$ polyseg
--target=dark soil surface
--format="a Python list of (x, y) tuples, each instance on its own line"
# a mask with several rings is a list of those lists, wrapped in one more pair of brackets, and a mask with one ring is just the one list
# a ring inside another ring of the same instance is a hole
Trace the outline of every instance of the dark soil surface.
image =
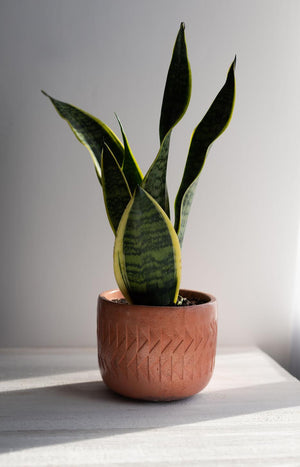
[(202, 304), (207, 302), (207, 300), (203, 299), (199, 299), (195, 297), (186, 298), (179, 295), (177, 302), (174, 306), (188, 306)]
[[(172, 306), (176, 307), (185, 306), (189, 306), (198, 304), (202, 304), (206, 302), (206, 300), (204, 299), (192, 298), (194, 297), (189, 298), (183, 297), (179, 295), (178, 299), (176, 304), (169, 305)], [(128, 304), (127, 300), (124, 298), (120, 299), (113, 299), (112, 301), (116, 303), (124, 304)]]

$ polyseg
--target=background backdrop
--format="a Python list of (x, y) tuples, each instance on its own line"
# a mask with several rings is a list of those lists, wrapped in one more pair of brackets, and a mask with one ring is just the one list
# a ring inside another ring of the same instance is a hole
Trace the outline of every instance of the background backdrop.
[(219, 304), (219, 345), (259, 345), (285, 366), (289, 365), (296, 319), (299, 306), (297, 260), (300, 205), (300, 138), (299, 134), (300, 72), (300, 0), (125, 0), (0, 0), (1, 115), (0, 119), (1, 163), (0, 179), (1, 205), (1, 313), (0, 346), (92, 346), (96, 344), (96, 302), (99, 291), (115, 287), (112, 266), (113, 235), (107, 221), (101, 193), (88, 152), (78, 142), (40, 90), (78, 106), (97, 116), (118, 132), (114, 111), (118, 114), (123, 123), (133, 151), (143, 170), (147, 170), (158, 150), (158, 124), (164, 85), (174, 43), (181, 20), (186, 23), (186, 35), (193, 78), (192, 100), (187, 114), (173, 132), (168, 175), (170, 194), (173, 201), (179, 185), (192, 131), (204, 114), (224, 82), (230, 63), (237, 54), (237, 93), (235, 110), (230, 126), (212, 147), (198, 186), (187, 228), (183, 250), (183, 269), (182, 286), (207, 291), (217, 296)]

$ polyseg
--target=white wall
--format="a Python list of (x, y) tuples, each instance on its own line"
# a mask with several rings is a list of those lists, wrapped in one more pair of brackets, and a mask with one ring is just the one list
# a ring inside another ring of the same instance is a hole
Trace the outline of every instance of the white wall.
[(143, 170), (148, 168), (158, 150), (158, 123), (163, 90), (174, 41), (181, 21), (186, 22), (186, 34), (193, 77), (193, 91), (189, 112), (173, 133), (169, 175), (169, 187), (173, 200), (180, 180), (191, 133), (222, 85), (233, 56), (237, 54), (237, 98), (233, 119), (226, 133), (214, 144), (199, 183), (188, 225), (183, 252), (183, 286), (213, 293), (219, 300), (219, 344), (257, 344), (284, 364), (288, 364), (291, 333), (300, 201), (300, 138), (299, 134), (300, 94), (300, 0), (147, 0), (2, 0), (0, 7), (1, 108), (0, 121), (1, 151), (1, 313), (0, 346), (32, 346), (95, 345), (96, 300), (99, 291), (115, 287), (112, 268), (113, 237), (105, 215), (101, 192), (87, 151), (80, 145), (40, 91), (44, 89), (58, 98), (74, 104), (96, 115), (118, 132), (114, 111), (121, 118), (135, 154)]

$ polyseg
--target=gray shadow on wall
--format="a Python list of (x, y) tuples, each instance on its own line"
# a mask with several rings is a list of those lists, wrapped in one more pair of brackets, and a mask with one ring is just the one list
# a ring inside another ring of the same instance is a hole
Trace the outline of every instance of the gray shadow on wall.
[(137, 401), (124, 398), (108, 390), (103, 382), (94, 382), (71, 384), (28, 390), (20, 390), (3, 393), (0, 400), (0, 453), (25, 449), (91, 439), (96, 439), (117, 434), (136, 432), (157, 428), (195, 423), (284, 408), (300, 406), (300, 392), (296, 392), (294, 381), (259, 385), (219, 391), (205, 391), (185, 400), (165, 403)]

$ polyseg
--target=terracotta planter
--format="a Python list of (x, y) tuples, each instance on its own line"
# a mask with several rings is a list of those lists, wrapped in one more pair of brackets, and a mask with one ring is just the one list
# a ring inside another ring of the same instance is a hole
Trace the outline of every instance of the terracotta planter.
[(98, 324), (97, 328), (99, 365), (103, 380), (108, 387), (118, 393), (128, 397), (147, 400), (174, 400), (184, 398), (195, 394), (200, 391), (208, 384), (213, 372), (216, 348), (217, 326), (217, 308), (215, 298), (207, 294), (185, 290), (181, 290), (181, 295), (188, 297), (195, 297), (207, 301), (201, 304), (182, 307), (158, 307), (134, 305), (113, 302), (112, 300), (122, 298), (122, 293), (118, 290), (103, 292), (98, 298)]

